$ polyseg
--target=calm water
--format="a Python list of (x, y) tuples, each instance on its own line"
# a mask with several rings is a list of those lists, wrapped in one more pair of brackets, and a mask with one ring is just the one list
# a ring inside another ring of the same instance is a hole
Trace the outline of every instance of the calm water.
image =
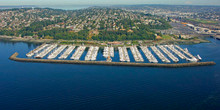
[[(219, 110), (220, 96), (220, 73), (218, 69), (220, 68), (220, 48), (220, 41), (209, 39), (214, 43), (207, 43), (195, 45), (184, 45), (180, 47), (187, 47), (190, 52), (194, 54), (200, 54), (203, 59), (207, 61), (215, 61), (218, 65), (212, 66), (181, 68), (163, 68), (141, 67), (126, 67), (106, 66), (84, 65), (51, 64), (31, 63), (24, 63), (11, 61), (7, 58), (15, 52), (19, 52), (21, 58), (32, 49), (36, 47), (36, 45), (24, 43), (20, 43), (0, 42), (0, 110), (14, 110), (18, 109), (25, 110), (57, 109), (92, 110), (126, 110), (173, 109), (196, 109), (203, 110), (201, 109)], [(100, 54), (98, 58), (102, 58)]]

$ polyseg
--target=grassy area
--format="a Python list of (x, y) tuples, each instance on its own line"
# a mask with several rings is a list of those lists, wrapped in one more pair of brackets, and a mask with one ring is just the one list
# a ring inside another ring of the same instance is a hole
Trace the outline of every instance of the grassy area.
[(187, 19), (187, 20), (199, 23), (210, 24), (214, 24), (219, 22), (216, 21), (206, 20), (196, 19)]
[(162, 38), (167, 40), (171, 40), (173, 38), (169, 35), (163, 35)]
[(60, 44), (64, 44), (69, 45), (70, 44), (74, 44), (74, 42), (68, 41), (63, 41), (61, 42), (60, 43)]

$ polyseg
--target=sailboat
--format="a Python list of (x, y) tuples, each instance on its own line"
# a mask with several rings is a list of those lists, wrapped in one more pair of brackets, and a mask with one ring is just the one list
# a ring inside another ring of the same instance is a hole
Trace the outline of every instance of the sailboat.
[(201, 55), (197, 55), (198, 60), (202, 60), (203, 59), (199, 56)]

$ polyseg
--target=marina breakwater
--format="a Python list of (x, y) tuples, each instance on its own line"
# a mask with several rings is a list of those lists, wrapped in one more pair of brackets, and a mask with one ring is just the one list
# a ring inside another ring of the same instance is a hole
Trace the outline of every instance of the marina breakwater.
[(88, 61), (72, 60), (62, 60), (46, 59), (36, 59), (22, 58), (18, 58), (19, 53), (15, 52), (12, 56), (11, 55), (9, 59), (14, 61), (23, 62), (27, 62), (44, 63), (49, 63), (66, 64), (78, 64), (95, 65), (99, 65), (116, 66), (128, 66), (145, 67), (163, 67), (172, 68), (187, 67), (200, 66), (204, 66), (215, 65), (216, 63), (212, 61), (208, 62), (198, 62), (186, 63), (170, 64), (151, 63), (139, 63), (123, 62), (113, 62), (97, 61)]

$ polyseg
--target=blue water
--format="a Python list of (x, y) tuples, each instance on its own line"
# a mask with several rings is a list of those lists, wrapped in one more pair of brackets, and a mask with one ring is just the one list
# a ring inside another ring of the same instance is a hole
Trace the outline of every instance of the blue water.
[(213, 42), (194, 45), (183, 45), (180, 47), (187, 47), (190, 52), (196, 54), (200, 54), (205, 61), (214, 61), (218, 64), (214, 66), (193, 67), (183, 68), (164, 68), (142, 67), (106, 66), (88, 65), (54, 64), (32, 63), (22, 63), (9, 60), (8, 57), (15, 52), (19, 52), (19, 57), (24, 57), (26, 53), (38, 45), (23, 43), (0, 42), (0, 110), (29, 110), (56, 109), (87, 110), (151, 110), (160, 109), (165, 110), (170, 109), (181, 110), (179, 109), (190, 110), (204, 110), (220, 110), (220, 74), (219, 70), (220, 56), (220, 41), (212, 39), (208, 39)]

